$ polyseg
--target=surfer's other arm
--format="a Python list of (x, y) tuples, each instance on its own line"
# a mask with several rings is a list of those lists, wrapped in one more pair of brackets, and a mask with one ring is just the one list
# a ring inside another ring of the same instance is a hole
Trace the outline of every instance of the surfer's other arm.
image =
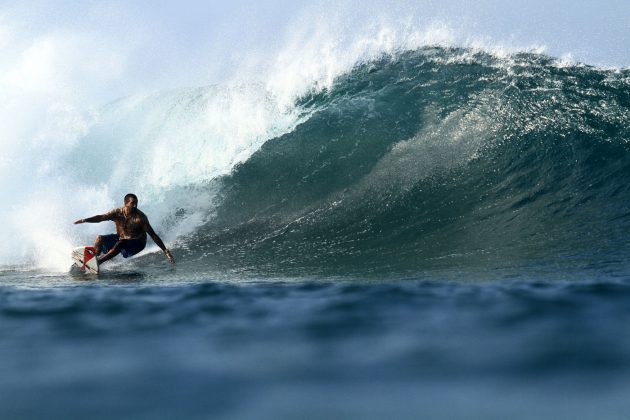
[(145, 220), (145, 224), (144, 226), (147, 233), (153, 240), (163, 251), (171, 263), (176, 262), (171, 252), (165, 245), (159, 236), (155, 232), (147, 220)]
[(99, 223), (101, 222), (110, 220), (109, 216), (107, 215), (98, 215), (87, 218), (78, 220), (74, 222), (74, 224), (91, 223)]

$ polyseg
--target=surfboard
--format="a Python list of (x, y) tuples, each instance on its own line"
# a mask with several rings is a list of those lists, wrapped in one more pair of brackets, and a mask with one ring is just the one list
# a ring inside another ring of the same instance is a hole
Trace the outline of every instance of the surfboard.
[(99, 268), (96, 256), (96, 249), (92, 246), (81, 246), (73, 249), (72, 254), (72, 258), (74, 262), (73, 266), (78, 268), (87, 273), (97, 274), (99, 272)]

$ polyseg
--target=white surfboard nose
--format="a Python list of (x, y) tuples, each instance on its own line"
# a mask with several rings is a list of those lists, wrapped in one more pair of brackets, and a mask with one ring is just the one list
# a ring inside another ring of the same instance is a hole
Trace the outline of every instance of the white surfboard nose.
[(96, 249), (92, 246), (81, 246), (73, 249), (72, 254), (72, 258), (74, 262), (74, 265), (87, 273), (97, 274), (99, 270), (98, 262), (96, 256)]

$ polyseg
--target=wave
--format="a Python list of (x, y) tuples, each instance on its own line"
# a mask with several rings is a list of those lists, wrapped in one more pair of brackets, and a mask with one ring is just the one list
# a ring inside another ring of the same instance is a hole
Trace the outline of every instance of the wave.
[(0, 264), (67, 270), (69, 249), (76, 243), (87, 243), (106, 228), (96, 225), (73, 229), (72, 221), (116, 206), (124, 194), (134, 191), (163, 239), (175, 245), (183, 271), (275, 275), (412, 275), (444, 268), (466, 271), (515, 267), (521, 273), (540, 266), (560, 272), (570, 266), (626, 273), (630, 218), (628, 177), (630, 170), (630, 71), (571, 64), (536, 52), (493, 53), (472, 48), (424, 47), (367, 55), (347, 71), (337, 70), (333, 79), (315, 77), (312, 90), (304, 90), (304, 80), (282, 82), (282, 73), (268, 82), (182, 89), (119, 100), (96, 112), (61, 108), (54, 124), (42, 124), (29, 142), (12, 142), (1, 168), (11, 178), (2, 194), (13, 204), (0, 211), (7, 223), (5, 234), (14, 240), (0, 245)]
[(213, 183), (213, 211), (202, 226), (180, 241), (183, 258), (204, 266), (216, 266), (245, 272), (343, 274), (397, 273), (403, 275), (442, 267), (469, 269), (473, 267), (588, 266), (603, 261), (622, 263), (630, 245), (630, 82), (630, 71), (568, 64), (539, 53), (520, 53), (500, 57), (481, 51), (464, 48), (428, 47), (385, 56), (356, 66), (353, 70), (337, 78), (331, 87), (302, 96), (296, 104), (306, 118), (292, 130), (265, 142), (256, 152)]

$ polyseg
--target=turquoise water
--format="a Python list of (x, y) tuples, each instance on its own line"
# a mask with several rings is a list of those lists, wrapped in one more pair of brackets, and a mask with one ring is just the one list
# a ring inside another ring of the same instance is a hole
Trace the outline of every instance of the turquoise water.
[(599, 270), (627, 273), (630, 224), (630, 73), (626, 70), (606, 70), (585, 66), (563, 67), (549, 57), (522, 53), (507, 59), (467, 50), (434, 48), (405, 53), (361, 66), (338, 80), (331, 90), (301, 99), (304, 110), (313, 113), (292, 132), (266, 142), (259, 151), (219, 182), (220, 200), (211, 219), (187, 239), (186, 259), (210, 261), (241, 271), (246, 266), (259, 273), (263, 260), (268, 273), (344, 275), (412, 276), (427, 269), (459, 268), (463, 271), (518, 267), (518, 272), (587, 269), (600, 264)]

